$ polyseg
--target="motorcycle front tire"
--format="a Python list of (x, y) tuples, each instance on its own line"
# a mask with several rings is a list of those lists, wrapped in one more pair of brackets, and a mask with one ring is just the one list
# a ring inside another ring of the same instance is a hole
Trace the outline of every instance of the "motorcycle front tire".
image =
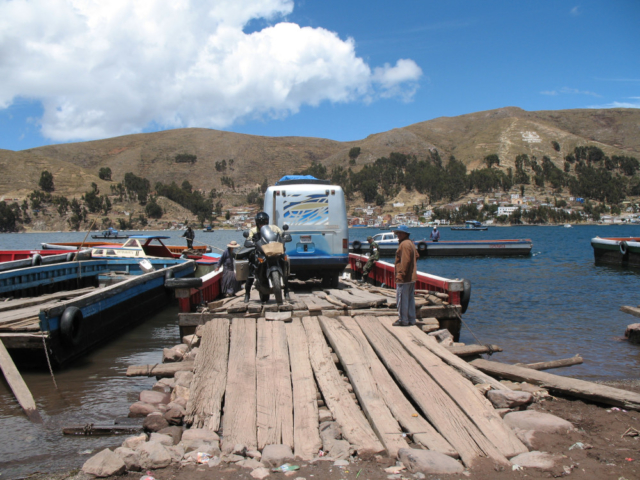
[(279, 305), (283, 303), (283, 299), (280, 274), (277, 270), (271, 273), (271, 280), (273, 284), (273, 291), (276, 302)]

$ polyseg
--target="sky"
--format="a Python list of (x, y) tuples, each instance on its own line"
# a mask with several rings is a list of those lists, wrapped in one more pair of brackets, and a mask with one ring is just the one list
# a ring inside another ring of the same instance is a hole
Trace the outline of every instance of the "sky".
[(19, 150), (60, 143), (93, 140), (137, 133), (189, 127), (209, 128), (262, 136), (306, 136), (353, 142), (372, 134), (440, 117), (514, 106), (530, 111), (584, 108), (640, 108), (640, 0), (569, 1), (561, 0), (394, 0), (109, 0), (0, 0), (0, 149)]

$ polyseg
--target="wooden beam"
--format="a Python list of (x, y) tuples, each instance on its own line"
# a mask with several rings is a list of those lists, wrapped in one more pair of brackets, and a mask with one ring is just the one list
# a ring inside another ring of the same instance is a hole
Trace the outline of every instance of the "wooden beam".
[(627, 313), (636, 317), (640, 317), (640, 308), (636, 307), (626, 306), (622, 306), (620, 309), (621, 312)]
[(205, 427), (214, 432), (219, 429), (223, 395), (226, 387), (229, 349), (229, 331), (230, 323), (227, 319), (207, 323), (202, 330), (202, 336), (200, 342), (199, 352), (196, 358), (194, 368), (195, 374), (191, 382), (189, 398), (186, 408), (185, 423), (192, 425), (196, 428)]
[(571, 358), (563, 359), (545, 362), (541, 362), (529, 364), (514, 364), (518, 366), (535, 370), (546, 370), (565, 367), (584, 363), (581, 355), (577, 355)]
[(128, 367), (126, 373), (126, 377), (145, 376), (149, 377), (153, 376), (160, 377), (173, 377), (177, 371), (194, 371), (194, 362), (182, 362), (161, 364), (139, 365), (133, 365)]
[(231, 324), (229, 357), (224, 412), (222, 451), (229, 454), (236, 444), (244, 444), (248, 450), (255, 450), (257, 446), (256, 405), (256, 320), (251, 318), (234, 318)]
[(350, 395), (345, 383), (342, 379), (332, 359), (317, 317), (303, 317), (302, 322), (306, 332), (309, 344), (309, 352), (310, 360), (315, 376), (324, 399), (334, 418), (341, 428), (342, 435), (356, 448), (359, 456), (365, 459), (371, 458), (376, 454), (383, 452), (384, 448), (373, 431), (364, 415)]
[(472, 356), (489, 353), (497, 352), (501, 352), (504, 350), (502, 348), (496, 345), (477, 345), (473, 344), (471, 345), (445, 347), (447, 351), (459, 357), (465, 357)]
[[(402, 436), (402, 430), (383, 399), (378, 389), (376, 381), (373, 377), (363, 343), (368, 344), (364, 335), (354, 335), (346, 329), (339, 319), (320, 316), (319, 319), (322, 329), (332, 346), (348, 376), (361, 406), (374, 430), (391, 458), (396, 458), (400, 448), (409, 448), (407, 443)], [(351, 320), (351, 317), (342, 317)]]
[(317, 390), (309, 357), (309, 349), (306, 335), (300, 318), (294, 318), (291, 323), (285, 324), (289, 353), (293, 391), (294, 450), (295, 456), (307, 461), (315, 457), (322, 446), (318, 428)]
[(507, 364), (480, 359), (476, 359), (471, 362), (473, 366), (486, 373), (501, 378), (519, 382), (526, 382), (570, 396), (589, 400), (600, 403), (636, 410), (640, 410), (640, 394), (635, 393), (582, 380), (547, 373)]
[(27, 416), (32, 422), (39, 423), (43, 423), (42, 419), (38, 411), (32, 395), (20, 374), (7, 350), (0, 339), (0, 367), (8, 384), (13, 392), (18, 402), (25, 412)]

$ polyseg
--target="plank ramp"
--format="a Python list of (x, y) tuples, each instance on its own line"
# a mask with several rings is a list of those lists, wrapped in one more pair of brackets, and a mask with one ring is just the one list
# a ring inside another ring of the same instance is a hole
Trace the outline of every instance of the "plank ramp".
[(272, 322), (260, 317), (257, 322), (257, 355), (256, 362), (257, 384), (257, 437), (258, 447), (261, 451), (266, 445), (277, 444), (284, 444), (294, 448), (293, 425), (293, 405), (288, 346), (285, 327), (283, 322)]
[(218, 431), (220, 424), (220, 416), (222, 401), (226, 386), (229, 350), (229, 320), (221, 319), (214, 322), (207, 322), (202, 331), (201, 346), (194, 365), (194, 378), (191, 383), (189, 399), (186, 410), (185, 423), (198, 428), (206, 427), (212, 431)]
[(252, 318), (233, 318), (231, 325), (228, 370), (225, 397), (222, 450), (227, 453), (231, 452), (236, 444), (244, 444), (248, 450), (255, 450), (257, 446), (256, 407), (256, 320)]
[(8, 384), (13, 392), (18, 402), (23, 409), (30, 420), (36, 423), (43, 423), (42, 419), (37, 409), (35, 402), (31, 393), (16, 367), (3, 342), (0, 339), (0, 367)]

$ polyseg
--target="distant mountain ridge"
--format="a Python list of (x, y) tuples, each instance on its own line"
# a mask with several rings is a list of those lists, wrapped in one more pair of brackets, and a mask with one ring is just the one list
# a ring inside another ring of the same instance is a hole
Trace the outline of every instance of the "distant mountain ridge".
[[(565, 156), (581, 145), (596, 145), (608, 155), (625, 155), (640, 158), (640, 109), (589, 109), (528, 112), (517, 107), (507, 107), (453, 117), (442, 117), (372, 135), (358, 141), (344, 142), (308, 137), (263, 137), (200, 128), (180, 129), (124, 136), (94, 141), (46, 146), (17, 152), (0, 149), (0, 161), (4, 174), (0, 179), (0, 195), (11, 198), (22, 197), (37, 188), (41, 170), (49, 170), (53, 175), (57, 193), (69, 196), (83, 194), (94, 181), (104, 193), (109, 192), (109, 183), (98, 179), (99, 168), (110, 167), (114, 182), (122, 181), (125, 173), (130, 172), (150, 180), (151, 184), (189, 181), (194, 188), (226, 190), (221, 181), (223, 175), (231, 178), (238, 187), (253, 188), (266, 179), (272, 183), (283, 175), (303, 170), (318, 161), (329, 169), (335, 166), (349, 167), (349, 150), (356, 146), (361, 148), (354, 170), (393, 152), (415, 155), (419, 158), (429, 158), (431, 152), (437, 150), (444, 161), (452, 155), (466, 164), (469, 170), (484, 167), (483, 157), (494, 153), (499, 155), (501, 168), (513, 167), (516, 155), (523, 153), (541, 158), (546, 154), (561, 169)], [(175, 156), (179, 154), (197, 155), (196, 163), (176, 163)], [(227, 171), (217, 171), (215, 165), (226, 159)], [(553, 141), (559, 143), (560, 151), (554, 150)]]

